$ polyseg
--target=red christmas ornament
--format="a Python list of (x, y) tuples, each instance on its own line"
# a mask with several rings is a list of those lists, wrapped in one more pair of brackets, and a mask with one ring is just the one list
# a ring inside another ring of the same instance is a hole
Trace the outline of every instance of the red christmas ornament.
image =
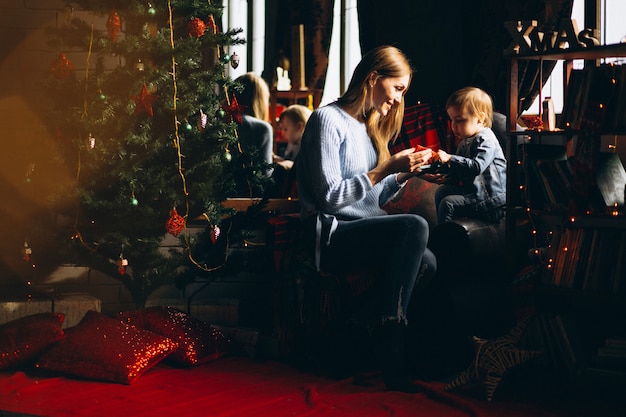
[(201, 37), (204, 33), (206, 29), (206, 25), (202, 20), (198, 18), (193, 18), (188, 24), (187, 28), (187, 32), (188, 36), (199, 37)]
[(120, 275), (124, 275), (129, 264), (128, 260), (124, 258), (124, 254), (120, 254), (119, 258), (116, 262), (116, 264), (118, 268), (118, 272)]
[(235, 95), (233, 95), (230, 105), (225, 104), (221, 107), (230, 118), (230, 121), (236, 121), (240, 126), (242, 123), (242, 116), (246, 106), (241, 106), (239, 105)]
[(136, 102), (136, 107), (134, 113), (135, 115), (145, 111), (147, 113), (151, 116), (153, 116), (152, 104), (158, 97), (157, 95), (151, 94), (148, 91), (146, 84), (144, 83), (140, 94), (132, 96), (132, 99)]
[(210, 238), (213, 244), (215, 244), (220, 235), (221, 231), (219, 227), (215, 225), (216, 226), (213, 226), (210, 232)]
[(60, 53), (58, 59), (51, 64), (50, 70), (55, 77), (59, 79), (64, 79), (71, 75), (74, 70), (74, 66), (72, 62), (68, 59), (65, 53)]
[(108, 18), (106, 25), (107, 29), (111, 42), (115, 42), (120, 31), (121, 23), (118, 12), (116, 10), (112, 10)]
[(185, 218), (179, 215), (174, 207), (170, 213), (170, 217), (166, 223), (166, 231), (175, 237), (178, 237), (180, 233), (184, 230), (185, 226)]

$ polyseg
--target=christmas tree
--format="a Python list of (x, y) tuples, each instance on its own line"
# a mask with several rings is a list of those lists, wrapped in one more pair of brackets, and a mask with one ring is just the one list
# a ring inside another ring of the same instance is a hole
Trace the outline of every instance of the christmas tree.
[[(53, 122), (63, 164), (76, 172), (75, 181), (57, 190), (53, 208), (66, 222), (57, 222), (56, 229), (70, 246), (64, 258), (93, 267), (120, 279), (130, 291), (137, 305), (143, 305), (148, 295), (161, 285), (173, 282), (186, 266), (205, 270), (217, 267), (196, 259), (221, 258), (195, 254), (196, 237), (187, 233), (186, 224), (193, 220), (203, 219), (212, 242), (219, 238), (221, 220), (226, 212), (221, 202), (244, 189), (252, 195), (262, 193), (264, 185), (263, 167), (251, 167), (237, 142), (237, 122), (243, 112), (236, 99), (238, 85), (227, 76), (227, 65), (237, 66), (239, 58), (228, 50), (243, 43), (239, 29), (222, 30), (219, 26), (222, 8), (206, 0), (82, 0), (67, 5), (63, 12), (64, 21), (51, 32), (51, 45), (59, 52), (58, 59), (51, 64), (46, 94), (53, 100)], [(183, 250), (163, 254), (160, 246), (166, 232), (180, 238)]]

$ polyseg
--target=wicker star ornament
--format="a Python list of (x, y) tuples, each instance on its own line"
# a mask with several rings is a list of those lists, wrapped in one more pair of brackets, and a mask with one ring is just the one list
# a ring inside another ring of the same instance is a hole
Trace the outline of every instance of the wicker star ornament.
[(491, 401), (495, 391), (504, 377), (508, 370), (524, 363), (542, 354), (540, 351), (520, 350), (517, 346), (529, 322), (530, 317), (525, 317), (508, 334), (495, 339), (484, 339), (474, 336), (472, 340), (475, 348), (475, 358), (467, 369), (445, 387), (446, 391), (450, 391), (462, 386), (472, 383), (479, 383), (485, 385), (487, 401)]

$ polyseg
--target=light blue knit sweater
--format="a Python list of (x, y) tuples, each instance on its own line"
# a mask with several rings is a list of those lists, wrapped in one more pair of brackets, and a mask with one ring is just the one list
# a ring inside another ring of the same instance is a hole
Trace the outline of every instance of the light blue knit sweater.
[(299, 197), (303, 216), (315, 215), (320, 212), (342, 219), (355, 219), (387, 214), (381, 207), (402, 188), (396, 181), (395, 175), (389, 175), (373, 187), (366, 173), (377, 165), (377, 156), (371, 140), (367, 134), (365, 124), (358, 121), (342, 110), (335, 102), (314, 111), (307, 123), (296, 164)]

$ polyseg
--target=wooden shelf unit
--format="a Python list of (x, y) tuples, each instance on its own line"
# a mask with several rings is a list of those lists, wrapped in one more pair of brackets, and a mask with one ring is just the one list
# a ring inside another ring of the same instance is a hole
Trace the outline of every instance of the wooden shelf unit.
[(505, 244), (507, 248), (507, 263), (510, 267), (507, 273), (512, 277), (517, 273), (518, 269), (517, 259), (513, 257), (517, 240), (516, 227), (519, 214), (524, 212), (524, 207), (520, 206), (519, 198), (513, 197), (519, 194), (519, 185), (515, 174), (518, 170), (517, 163), (519, 157), (518, 146), (521, 137), (532, 135), (538, 136), (542, 135), (551, 136), (568, 134), (562, 131), (553, 132), (517, 131), (517, 122), (519, 114), (518, 76), (519, 62), (524, 60), (545, 61), (564, 61), (563, 70), (564, 74), (563, 79), (565, 88), (568, 84), (573, 66), (573, 61), (581, 59), (588, 61), (599, 60), (605, 58), (626, 58), (626, 44), (621, 44), (604, 45), (591, 48), (580, 48), (565, 50), (559, 50), (542, 53), (521, 54), (506, 56), (509, 62), (508, 71), (509, 84), (507, 89), (508, 107), (509, 137), (510, 143), (507, 150), (507, 187), (507, 213), (512, 214), (506, 216), (506, 233)]
[[(576, 224), (568, 224), (568, 215), (566, 211), (559, 214), (552, 213), (547, 210), (530, 210), (529, 202), (522, 195), (521, 187), (526, 179), (520, 172), (519, 150), (523, 147), (537, 147), (541, 151), (547, 151), (546, 147), (553, 146), (565, 148), (567, 139), (583, 132), (567, 131), (517, 131), (517, 121), (519, 113), (518, 80), (518, 65), (520, 61), (527, 60), (543, 61), (552, 60), (564, 60), (564, 86), (567, 87), (573, 67), (573, 60), (585, 60), (585, 65), (597, 65), (600, 60), (606, 58), (626, 58), (626, 44), (615, 44), (583, 49), (567, 50), (533, 54), (506, 56), (509, 61), (508, 112), (509, 124), (509, 141), (507, 160), (507, 189), (506, 246), (507, 259), (512, 279), (519, 272), (520, 266), (514, 256), (520, 250), (514, 246), (518, 240), (516, 226), (521, 216), (531, 215), (536, 219), (537, 229), (553, 227), (556, 223), (561, 230), (576, 228), (591, 230), (616, 230), (626, 234), (626, 218), (623, 213), (614, 217), (598, 214), (576, 218)], [(592, 329), (595, 337), (585, 334), (587, 351), (594, 351), (602, 339), (611, 337), (614, 332), (625, 338), (626, 313), (624, 293), (604, 292), (596, 292), (582, 288), (567, 288), (556, 285), (553, 280), (571, 276), (555, 274), (551, 271), (541, 278), (541, 284), (533, 291), (533, 302), (539, 309), (546, 308), (559, 315), (562, 309), (566, 315), (568, 309), (575, 311), (579, 317), (586, 317), (587, 330)], [(558, 217), (551, 226), (549, 216)], [(584, 277), (595, 276), (587, 271)], [(579, 276), (577, 269), (570, 269), (576, 272), (572, 276)], [(616, 134), (614, 140), (617, 141), (619, 132), (610, 132)], [(525, 156), (531, 149), (525, 148)], [(614, 265), (619, 265), (617, 258)], [(598, 131), (593, 134), (606, 133)], [(618, 100), (626, 100), (623, 96)]]

